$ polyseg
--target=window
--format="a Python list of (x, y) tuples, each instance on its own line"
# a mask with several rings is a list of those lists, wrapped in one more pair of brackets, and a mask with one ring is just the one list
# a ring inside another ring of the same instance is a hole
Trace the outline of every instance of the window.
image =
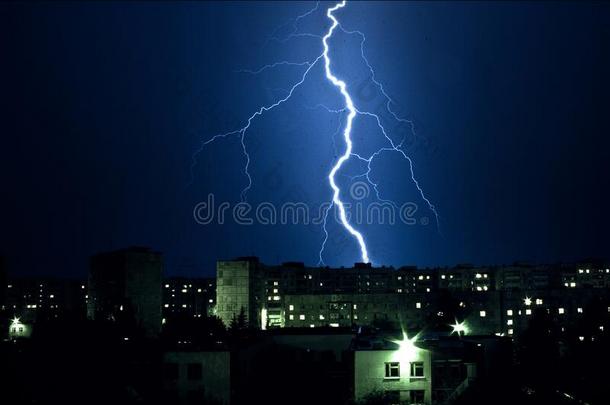
[(390, 379), (396, 379), (400, 378), (400, 366), (399, 362), (386, 362), (385, 365), (385, 378)]
[(416, 308), (419, 309), (421, 308), (421, 303), (419, 302), (416, 303)]
[(486, 312), (485, 310), (481, 310), (480, 313), (480, 317), (486, 317)]
[(305, 320), (305, 316), (306, 315), (302, 314), (300, 315), (299, 316), (300, 321), (301, 320)]
[(289, 310), (292, 311), (294, 310), (294, 305), (289, 305)]
[(166, 380), (173, 381), (178, 379), (179, 375), (179, 367), (177, 363), (166, 363), (164, 366), (164, 375)]
[(289, 320), (294, 320), (294, 315), (292, 314), (289, 315)]
[(425, 391), (423, 390), (411, 390), (410, 393), (410, 404), (422, 404), (424, 403)]
[(187, 366), (187, 376), (188, 380), (194, 381), (195, 380), (201, 380), (202, 378), (202, 364), (200, 363), (189, 363)]
[(559, 314), (564, 314), (565, 312), (564, 308), (559, 308), (558, 311)]
[(422, 378), (425, 376), (424, 373), (424, 363), (422, 362), (412, 362), (411, 365), (411, 378)]

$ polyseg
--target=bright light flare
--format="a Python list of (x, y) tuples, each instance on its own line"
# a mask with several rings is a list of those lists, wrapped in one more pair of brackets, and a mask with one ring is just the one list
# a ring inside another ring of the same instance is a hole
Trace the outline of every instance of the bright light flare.
[(459, 336), (465, 335), (469, 333), (469, 329), (465, 322), (458, 322), (456, 319), (455, 324), (451, 324), (452, 330), (451, 334), (455, 333)]

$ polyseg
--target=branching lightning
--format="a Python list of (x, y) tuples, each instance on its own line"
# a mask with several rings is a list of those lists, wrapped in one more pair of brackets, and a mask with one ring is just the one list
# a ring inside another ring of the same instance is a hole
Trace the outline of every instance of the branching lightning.
[[(321, 40), (323, 52), (312, 59), (300, 62), (280, 61), (265, 65), (257, 69), (241, 69), (236, 72), (257, 75), (265, 71), (285, 66), (305, 68), (299, 80), (286, 90), (287, 95), (268, 105), (263, 105), (250, 116), (242, 127), (229, 132), (221, 133), (203, 141), (192, 157), (190, 186), (194, 179), (194, 170), (197, 163), (197, 156), (208, 145), (222, 138), (239, 136), (244, 158), (244, 174), (248, 182), (240, 193), (241, 202), (245, 202), (253, 183), (252, 177), (249, 171), (250, 159), (245, 140), (253, 120), (267, 112), (289, 101), (297, 88), (303, 84), (314, 67), (323, 59), (325, 79), (339, 91), (344, 101), (344, 107), (332, 109), (321, 103), (313, 108), (322, 108), (330, 113), (339, 114), (340, 119), (338, 128), (333, 137), (333, 142), (342, 126), (341, 117), (347, 112), (343, 133), (345, 144), (345, 150), (334, 163), (328, 175), (328, 181), (332, 191), (332, 199), (324, 209), (323, 224), (324, 236), (319, 253), (319, 266), (324, 264), (323, 255), (328, 238), (327, 221), (330, 210), (337, 207), (341, 224), (350, 235), (355, 238), (359, 246), (361, 261), (369, 264), (370, 260), (364, 236), (349, 223), (341, 196), (341, 190), (334, 179), (343, 166), (352, 156), (366, 164), (366, 171), (350, 178), (364, 178), (372, 186), (379, 201), (387, 202), (398, 208), (398, 204), (391, 200), (382, 199), (378, 183), (371, 178), (374, 161), (384, 153), (397, 152), (408, 162), (411, 180), (417, 189), (421, 198), (435, 216), (437, 228), (440, 230), (438, 214), (436, 208), (427, 197), (415, 176), (413, 162), (403, 148), (404, 139), (397, 143), (388, 134), (379, 115), (371, 112), (358, 109), (355, 105), (345, 82), (334, 75), (331, 69), (331, 62), (329, 41), (337, 29), (348, 35), (356, 35), (360, 37), (360, 50), (362, 59), (369, 71), (371, 79), (385, 99), (385, 108), (394, 120), (408, 125), (413, 136), (416, 135), (413, 122), (398, 115), (392, 108), (394, 101), (388, 94), (376, 76), (373, 68), (365, 54), (364, 48), (366, 37), (361, 31), (345, 29), (333, 13), (347, 5), (347, 0), (342, 0), (326, 10), (326, 17), (331, 21), (331, 25), (323, 36), (316, 34), (299, 32), (299, 22), (319, 10), (320, 2), (316, 2), (315, 7), (291, 20), (292, 29), (286, 37), (278, 38), (275, 31), (269, 39), (283, 44), (297, 37)], [(387, 141), (388, 145), (379, 149), (367, 157), (353, 152), (353, 144), (351, 136), (354, 119), (358, 116), (372, 118)]]

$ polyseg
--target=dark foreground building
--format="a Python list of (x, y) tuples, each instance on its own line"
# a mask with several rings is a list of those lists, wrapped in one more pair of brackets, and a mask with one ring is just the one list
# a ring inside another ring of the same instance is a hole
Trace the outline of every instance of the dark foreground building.
[(97, 320), (109, 320), (124, 324), (126, 328), (133, 327), (143, 330), (146, 335), (150, 337), (157, 336), (161, 330), (162, 318), (161, 312), (162, 300), (161, 286), (162, 282), (163, 262), (161, 254), (146, 248), (133, 247), (125, 249), (96, 255), (91, 258), (89, 281), (89, 298), (87, 304), (87, 314), (90, 319)]

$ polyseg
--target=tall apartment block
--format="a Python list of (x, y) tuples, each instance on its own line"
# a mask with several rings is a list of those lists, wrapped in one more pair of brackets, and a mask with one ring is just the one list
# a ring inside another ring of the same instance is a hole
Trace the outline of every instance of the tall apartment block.
[(161, 329), (162, 317), (162, 282), (163, 262), (161, 253), (143, 247), (133, 247), (125, 249), (94, 255), (90, 261), (89, 290), (89, 298), (87, 304), (87, 310), (88, 318), (114, 321), (120, 319), (132, 319), (137, 327), (142, 328), (146, 335), (150, 337), (158, 335)]

